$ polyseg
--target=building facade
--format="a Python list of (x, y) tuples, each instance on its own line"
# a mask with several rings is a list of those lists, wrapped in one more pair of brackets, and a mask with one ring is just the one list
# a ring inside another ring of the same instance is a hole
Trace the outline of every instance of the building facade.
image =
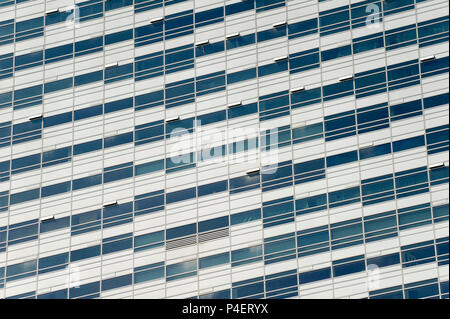
[(67, 0), (0, 0), (0, 298), (433, 298), (448, 298), (449, 196), (448, 2), (444, 0)]

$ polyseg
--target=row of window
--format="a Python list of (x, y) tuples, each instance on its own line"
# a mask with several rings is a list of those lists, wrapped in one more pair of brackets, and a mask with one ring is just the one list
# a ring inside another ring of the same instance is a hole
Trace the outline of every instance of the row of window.
[[(292, 172), (292, 162), (286, 163), (278, 163), (276, 172), (272, 172), (272, 167), (262, 168), (263, 173), (267, 169), (271, 174), (251, 174), (216, 183), (219, 187), (206, 187), (205, 195), (228, 190), (233, 194), (261, 187), (263, 191), (269, 191), (281, 187), (292, 185), (292, 177), (294, 177), (294, 182), (298, 184), (325, 178), (325, 168), (346, 164), (360, 160), (371, 158), (419, 147), (426, 145), (426, 137), (430, 136), (431, 141), (435, 142), (436, 137), (433, 129), (429, 129), (430, 133), (426, 135), (421, 135), (393, 142), (352, 151), (302, 163), (294, 164), (294, 176)], [(34, 200), (98, 185), (163, 170), (169, 173), (195, 167), (197, 160), (206, 160), (225, 155), (227, 150), (231, 154), (246, 151), (259, 146), (256, 139), (233, 143), (222, 147), (214, 148), (214, 154), (204, 150), (194, 153), (184, 154), (173, 158), (169, 158), (136, 165), (131, 162), (109, 168), (105, 168), (103, 173), (21, 192), (12, 194), (8, 196), (8, 192), (0, 193), (0, 208), (7, 211), (7, 206)], [(196, 187), (168, 194), (167, 203), (173, 203), (198, 196)], [(444, 126), (438, 133), (439, 145), (445, 145), (435, 150), (443, 151), (448, 150), (448, 136)], [(446, 171), (448, 177), (448, 167), (431, 169), (431, 176), (439, 176)], [(368, 197), (362, 201), (366, 204), (377, 200), (377, 198)], [(290, 146), (291, 140), (289, 135), (287, 139)], [(281, 184), (283, 178), (285, 185)], [(434, 148), (434, 144), (430, 148)]]
[[(119, 0), (95, 1), (89, 0), (86, 4), (78, 3), (76, 9), (71, 9), (61, 8), (62, 10), (49, 13), (44, 16), (18, 22), (14, 22), (13, 19), (0, 22), (0, 45), (4, 45), (9, 43), (26, 40), (32, 38), (44, 36), (45, 26), (57, 24), (71, 19), (78, 23), (82, 23), (89, 20), (103, 17), (103, 10), (108, 11), (133, 4), (133, 0)], [(207, 25), (224, 21), (225, 16), (256, 9), (256, 13), (284, 6), (286, 0), (246, 0), (240, 2), (221, 7), (195, 13), (191, 10), (180, 12), (166, 16), (163, 19), (148, 26), (137, 29), (137, 35), (140, 33), (144, 35), (151, 33), (160, 33), (165, 35), (165, 39), (168, 39), (194, 33), (194, 20), (196, 29)], [(163, 5), (161, 0), (156, 3), (152, 3), (148, 1), (144, 4), (141, 0), (135, 7), (135, 13), (156, 8)], [(184, 1), (186, 0), (166, 2), (165, 5), (169, 5)], [(105, 8), (103, 9), (103, 3), (105, 4)], [(150, 3), (150, 7), (145, 5)]]
[[(160, 76), (165, 73), (170, 73), (194, 67), (194, 49), (197, 57), (220, 52), (243, 46), (274, 39), (288, 35), (287, 30), (291, 29), (291, 24), (243, 36), (239, 35), (225, 41), (204, 44), (195, 49), (193, 45), (187, 45), (138, 57), (135, 62), (136, 78), (145, 79), (152, 77)], [(384, 36), (382, 32), (359, 38), (353, 39), (353, 44), (329, 50), (323, 51), (321, 55), (321, 62), (352, 54), (352, 47), (355, 54), (386, 46), (386, 50), (390, 50), (416, 43), (418, 37), (420, 46), (425, 46), (447, 41), (448, 37), (448, 16), (398, 28), (386, 31)], [(117, 34), (103, 36), (52, 48), (46, 50), (13, 57), (12, 53), (0, 56), (0, 78), (5, 78), (13, 76), (13, 65), (15, 71), (72, 58), (78, 56), (103, 50), (103, 45), (129, 40), (133, 33), (122, 31)], [(314, 55), (302, 53), (297, 54), (302, 57), (297, 59), (290, 69), (299, 68), (292, 72), (299, 72), (309, 68), (304, 67), (309, 64), (319, 63), (318, 51)]]
[[(448, 281), (439, 283), (437, 278), (434, 279), (407, 284), (403, 286), (398, 286), (369, 292), (369, 299), (417, 299), (421, 298), (436, 299), (442, 298), (443, 299), (448, 299)], [(297, 296), (297, 289), (294, 285), (294, 276), (289, 276), (289, 272), (284, 272), (275, 275), (283, 277), (271, 281), (277, 289), (272, 293), (270, 289), (266, 294), (265, 298), (289, 298)], [(190, 298), (191, 299), (231, 299), (231, 289), (224, 290)], [(244, 296), (252, 295), (257, 285), (246, 285), (244, 284)], [(264, 298), (263, 294), (259, 293), (256, 297)], [(258, 280), (262, 280), (261, 276)], [(323, 272), (327, 272), (325, 269)]]
[[(436, 262), (441, 266), (448, 264), (448, 237), (401, 247), (400, 252), (366, 259), (365, 255), (361, 255), (333, 261), (332, 266), (298, 274), (296, 269), (266, 276), (266, 278), (260, 277), (232, 283), (232, 298), (243, 298), (247, 297), (258, 298), (271, 297), (282, 294), (295, 292), (297, 294), (298, 286), (309, 283), (366, 271), (369, 265), (375, 265), (380, 268), (401, 264), (403, 268), (427, 263)], [(247, 262), (255, 262), (261, 260), (262, 249), (256, 249), (250, 246), (246, 251), (238, 250), (223, 254), (196, 259), (176, 264), (166, 265), (162, 262), (135, 268), (133, 273), (83, 285), (77, 288), (69, 288), (74, 294), (70, 298), (92, 295), (97, 298), (100, 292), (140, 283), (161, 279), (171, 281), (198, 275), (199, 270), (235, 262), (246, 258)], [(14, 276), (22, 278), (36, 275), (43, 272), (41, 265), (53, 264), (57, 259), (49, 260), (54, 256), (39, 259), (39, 270), (37, 270), (38, 261), (30, 261), (20, 265), (11, 265), (5, 269), (0, 267), (0, 275), (6, 273), (6, 280), (13, 280)], [(48, 294), (38, 296), (38, 298), (68, 298), (68, 288)], [(68, 256), (58, 256), (63, 268), (67, 267)], [(253, 257), (260, 255), (259, 260)], [(288, 287), (295, 288), (286, 291)]]
[[(192, 10), (181, 12), (167, 16), (157, 22), (147, 26), (140, 27), (135, 30), (135, 37), (142, 37), (140, 45), (152, 43), (166, 39), (194, 33), (194, 23), (196, 28), (224, 21), (225, 16), (256, 9), (256, 13), (281, 7), (285, 5), (285, 0), (246, 0), (238, 3), (199, 12), (194, 14)], [(293, 28), (291, 34), (313, 24), (321, 27), (320, 35), (326, 35), (347, 30), (363, 26), (371, 13), (366, 9), (369, 4), (376, 5), (384, 16), (413, 9), (415, 5), (414, 0), (399, 0), (389, 1), (369, 0), (320, 12), (318, 18), (305, 21)], [(18, 41), (43, 36), (45, 26), (63, 22), (74, 16), (77, 22), (82, 22), (103, 16), (103, 1), (88, 1), (86, 6), (79, 2), (77, 13), (73, 9), (69, 10), (55, 11), (45, 16), (14, 23), (13, 19), (0, 22), (0, 45)], [(135, 13), (155, 8), (162, 5), (162, 0), (158, 1), (141, 1), (135, 4)], [(105, 11), (114, 9), (133, 4), (133, 0), (110, 0), (105, 2)], [(110, 36), (113, 42), (123, 36), (133, 38), (133, 29), (129, 29)], [(165, 4), (177, 3), (186, 0), (176, 0)]]
[[(388, 67), (388, 73), (383, 68), (356, 74), (354, 79), (309, 90), (292, 93), (290, 99), (291, 109), (319, 102), (322, 98), (326, 100), (354, 94), (353, 90), (356, 89), (356, 96), (360, 97), (387, 91), (386, 85), (388, 82), (392, 90), (420, 83), (419, 73), (419, 63), (422, 73), (422, 77), (428, 77), (448, 71), (448, 58), (442, 58), (420, 63), (416, 60), (402, 63)], [(18, 143), (22, 141), (27, 141), (41, 137), (42, 124), (47, 127), (108, 113), (133, 107), (133, 98), (129, 98), (122, 100), (116, 101), (80, 110), (75, 112), (67, 112), (43, 119), (39, 118), (14, 126), (13, 143)], [(181, 85), (172, 88), (173, 84), (168, 84), (165, 90), (153, 92), (135, 97), (134, 102), (136, 110), (164, 104), (164, 94), (166, 98), (166, 107), (173, 107), (167, 104), (167, 100), (170, 95), (183, 95), (173, 100), (178, 105), (190, 102), (186, 98), (195, 100), (194, 96), (195, 86), (201, 89), (203, 83), (207, 82), (209, 87), (214, 86), (220, 82), (220, 87), (214, 87), (213, 91), (224, 89), (225, 75), (216, 74), (215, 81), (198, 77), (197, 84), (193, 79), (181, 81)], [(289, 110), (289, 95), (286, 91), (260, 98), (268, 100), (259, 103), (260, 114), (260, 120), (264, 120), (285, 115), (285, 109)], [(9, 122), (0, 123), (0, 146), (7, 146), (11, 131)], [(229, 111), (238, 115), (247, 114), (255, 109), (250, 106), (242, 107)], [(398, 107), (397, 112), (401, 115), (407, 108)], [(10, 98), (12, 94), (4, 93), (3, 97)], [(416, 105), (411, 105), (417, 109), (418, 101)], [(27, 101), (34, 100), (28, 97)], [(39, 101), (42, 96), (38, 96)], [(39, 102), (37, 100), (31, 103)]]
[[(184, 225), (168, 231), (166, 235), (167, 240), (172, 240), (200, 233), (216, 231), (232, 225), (263, 219), (263, 227), (270, 227), (294, 221), (295, 214), (300, 215), (325, 210), (329, 208), (361, 202), (364, 206), (429, 192), (429, 186), (448, 183), (449, 167), (436, 168), (429, 171), (423, 167), (416, 169), (398, 172), (361, 181), (361, 186), (354, 187), (296, 200), (292, 197), (279, 199), (263, 203), (262, 209), (254, 209), (233, 215), (230, 220), (226, 217), (206, 221), (198, 225), (194, 224)], [(226, 191), (230, 188), (230, 192), (239, 191), (242, 186), (246, 190), (260, 187), (260, 179), (264, 180), (262, 184), (278, 188), (292, 185), (292, 176), (285, 178), (279, 176), (266, 178), (255, 175), (235, 178), (230, 180), (230, 187), (227, 180), (204, 185), (167, 194), (162, 190), (136, 196), (134, 202), (121, 203), (113, 206), (67, 217), (40, 221), (36, 219), (7, 226), (0, 227), (0, 252), (6, 250), (6, 246), (37, 239), (39, 234), (64, 228), (71, 227), (71, 236), (133, 222), (134, 216), (139, 216), (164, 210), (166, 205), (170, 203), (220, 192)], [(410, 214), (404, 213), (415, 209), (414, 207), (397, 212), (405, 217), (399, 218), (401, 229), (405, 228), (411, 221), (418, 222), (425, 220), (430, 213), (425, 212)], [(152, 247), (164, 244), (164, 231), (145, 236), (150, 241), (145, 244)], [(435, 218), (445, 217), (448, 212), (448, 206), (443, 206), (443, 210), (435, 211)], [(380, 214), (386, 216), (385, 223), (391, 223), (395, 221), (394, 212)], [(354, 220), (349, 222), (354, 224), (351, 228), (355, 230), (362, 229), (362, 225)], [(307, 162), (295, 167), (295, 171), (310, 166), (311, 162)], [(279, 169), (283, 173), (287, 166), (292, 171), (292, 162), (288, 165)], [(325, 177), (316, 175), (308, 180), (314, 180)], [(396, 225), (392, 224), (390, 230), (396, 229)], [(381, 234), (374, 233), (370, 236), (376, 237)], [(328, 233), (327, 229), (322, 229), (322, 233)], [(196, 235), (191, 240), (196, 243)], [(228, 232), (220, 234), (228, 236)], [(386, 233), (381, 233), (383, 239)]]
[[(68, 88), (98, 81), (108, 83), (134, 77), (136, 81), (143, 80), (153, 77), (194, 67), (194, 49), (192, 45), (182, 47), (168, 50), (165, 55), (160, 52), (147, 55), (136, 58), (134, 63), (112, 66), (105, 69), (77, 76), (9, 92), (0, 95), (0, 108), (10, 106), (13, 99), (15, 108), (27, 107), (42, 103), (42, 94), (49, 93)], [(218, 72), (197, 78), (196, 88), (198, 96), (224, 89), (225, 85), (243, 81), (256, 77), (289, 70), (294, 73), (320, 67), (319, 48), (292, 54), (284, 60), (256, 68), (236, 72), (225, 75), (225, 71)], [(395, 44), (392, 48), (405, 45), (410, 45), (418, 40), (414, 24), (412, 29), (390, 35), (389, 31), (384, 35), (380, 33), (353, 40), (353, 44), (321, 52), (322, 61), (341, 57), (352, 54), (352, 47), (354, 54), (382, 47)], [(448, 17), (423, 22), (423, 27), (419, 27), (419, 42), (433, 39), (420, 45), (427, 45), (448, 40)], [(181, 100), (193, 99), (194, 84), (195, 78), (175, 83), (165, 85), (170, 89), (166, 89), (166, 102), (175, 103), (171, 107), (179, 105), (180, 98), (172, 99), (182, 95)], [(42, 63), (43, 52), (32, 53), (32, 54), (16, 58), (16, 68), (31, 67)], [(12, 76), (13, 58), (10, 53), (0, 60), (0, 77)], [(219, 52), (224, 50), (224, 42), (220, 42), (195, 48), (197, 56), (207, 54)], [(73, 47), (70, 43), (64, 51), (56, 50), (56, 52), (73, 51)], [(238, 41), (241, 36), (226, 42)], [(254, 38), (250, 42), (246, 40), (243, 44), (254, 43)], [(257, 41), (263, 41), (271, 38), (263, 37)], [(273, 30), (269, 30), (262, 33), (278, 32)], [(377, 77), (377, 82), (382, 78), (380, 73)], [(367, 86), (367, 82), (361, 83), (361, 87)], [(69, 54), (66, 58), (73, 58)], [(102, 49), (101, 42), (98, 48)], [(243, 38), (249, 39), (249, 35)], [(189, 103), (185, 101), (181, 104)]]
[[(145, 94), (138, 96), (95, 106), (42, 118), (33, 119), (29, 121), (14, 125), (10, 122), (0, 123), (0, 147), (6, 147), (10, 145), (42, 138), (42, 129), (109, 113), (133, 107), (133, 101), (137, 111), (141, 105), (147, 103), (149, 99), (156, 99), (158, 94)], [(387, 103), (375, 105), (357, 110), (357, 120), (352, 110), (347, 113), (340, 113), (327, 117), (325, 128), (327, 141), (346, 136), (356, 130), (356, 119), (358, 123), (358, 132), (363, 133), (387, 127), (389, 112), (393, 121), (421, 114), (422, 102), (417, 100), (388, 107)], [(255, 113), (260, 109), (260, 119), (264, 118), (265, 110), (269, 108), (280, 116), (285, 115), (285, 110), (293, 107), (294, 94), (290, 97), (288, 90), (260, 97), (258, 102), (231, 108), (227, 110), (211, 113), (196, 117), (195, 121), (201, 121), (202, 125), (207, 125), (226, 120), (227, 115), (230, 119)], [(194, 118), (188, 118), (181, 121), (176, 121), (171, 124), (164, 125), (163, 120), (140, 125), (136, 127), (134, 142), (138, 145), (163, 139), (164, 132), (171, 133), (171, 128), (182, 127), (188, 130), (192, 130)], [(442, 94), (437, 96), (426, 98), (423, 102), (423, 108), (427, 108), (448, 103), (448, 94)], [(317, 123), (313, 126), (322, 133), (321, 123)], [(8, 166), (4, 161), (0, 165), (0, 171)], [(67, 153), (62, 148), (54, 152)], [(149, 106), (155, 106), (152, 102)], [(20, 167), (29, 166), (25, 164)], [(113, 138), (120, 139), (118, 136)]]
[(449, 299), (449, 282), (447, 281), (439, 283), (437, 279), (426, 280), (403, 285), (396, 286), (383, 289), (376, 290), (369, 293), (369, 299), (423, 299), (425, 298), (430, 299), (439, 299), (439, 291), (442, 299)]
[[(121, 203), (121, 204), (67, 217), (42, 221), (39, 227), (39, 220), (35, 219), (17, 224), (12, 224), (7, 227), (0, 227), (0, 251), (5, 251), (7, 245), (9, 246), (38, 238), (38, 234), (69, 227), (73, 236), (105, 228), (113, 227), (121, 224), (133, 222), (133, 216), (139, 216), (163, 210), (165, 206), (165, 196), (163, 190), (136, 196), (134, 202)], [(283, 198), (278, 200), (264, 203), (262, 209), (255, 209), (232, 215), (228, 221), (228, 216), (202, 222), (198, 224), (190, 224), (167, 230), (166, 235), (167, 241), (183, 237), (188, 237), (199, 233), (216, 231), (229, 226), (248, 222), (263, 219), (265, 226), (293, 221), (294, 211), (294, 198)], [(373, 200), (373, 194), (382, 197), (382, 201), (391, 200), (395, 197), (393, 188), (387, 194), (384, 186), (388, 184), (393, 185), (393, 178), (388, 179), (385, 175), (375, 181), (371, 179), (366, 183), (362, 183), (363, 194), (372, 194), (370, 199)], [(405, 228), (404, 224), (408, 224), (412, 222), (421, 222), (431, 216), (429, 208), (418, 212), (413, 207), (400, 211), (398, 215), (403, 214), (399, 221), (401, 230)], [(326, 195), (322, 195), (311, 198), (296, 200), (297, 213), (302, 214), (306, 213), (305, 209), (309, 208), (308, 202), (316, 202), (315, 209), (327, 209)], [(205, 192), (227, 190), (225, 181), (205, 185), (198, 188), (198, 196), (203, 196)], [(397, 226), (394, 212), (380, 214), (386, 217), (385, 222), (390, 224), (391, 231), (395, 231)], [(445, 218), (446, 210), (448, 215), (448, 205), (434, 210), (435, 218)], [(154, 239), (161, 238), (157, 242), (159, 246), (164, 240), (164, 232), (159, 232), (146, 236)], [(358, 229), (362, 229), (362, 225), (356, 225), (355, 220), (348, 222)], [(405, 180), (395, 179), (399, 184)], [(429, 190), (426, 186), (421, 192)], [(377, 215), (369, 219), (378, 219)], [(413, 214), (405, 213), (413, 210)], [(329, 232), (324, 227), (323, 232)], [(304, 232), (309, 234), (314, 230)], [(380, 219), (375, 224), (380, 224)], [(412, 175), (411, 179), (418, 175)], [(425, 187), (422, 183), (419, 187)]]
[[(448, 104), (448, 93), (390, 106), (386, 103), (370, 106), (325, 117), (325, 121), (297, 128), (281, 127), (276, 129), (279, 145), (270, 145), (274, 131), (261, 132), (261, 149), (268, 149), (275, 147), (281, 147), (292, 139), (294, 144), (301, 142), (325, 137), (326, 141), (334, 140), (390, 127), (390, 122), (415, 116), (422, 115), (422, 109)], [(158, 121), (136, 126), (134, 131), (103, 139), (96, 140), (76, 145), (14, 159), (10, 161), (0, 162), (0, 182), (9, 180), (10, 174), (16, 174), (31, 170), (38, 169), (71, 161), (73, 156), (93, 151), (133, 142), (137, 146), (169, 138), (174, 129), (182, 129), (186, 132), (192, 133), (195, 129), (195, 123), (199, 121), (203, 125), (207, 125), (233, 118), (258, 112), (258, 103), (253, 103), (229, 109), (168, 123)], [(0, 146), (8, 146), (11, 142), (11, 130), (13, 131), (12, 144), (24, 141), (41, 138), (43, 128), (89, 117), (103, 114), (102, 110), (109, 111), (117, 104), (132, 106), (133, 98), (118, 101), (62, 114), (26, 122), (12, 126), (10, 122), (0, 123)], [(446, 136), (449, 130), (444, 127), (435, 127), (427, 131), (427, 142), (430, 154), (445, 150), (448, 143)], [(259, 108), (263, 110), (265, 105), (271, 105), (277, 109), (286, 105), (290, 108), (289, 97), (289, 92), (285, 91), (267, 96), (260, 97)], [(166, 168), (170, 170), (173, 163), (169, 161)]]
[[(439, 282), (437, 278), (426, 280), (398, 286), (372, 291), (369, 292), (369, 299), (438, 299), (439, 295), (443, 299), (449, 299), (449, 281)], [(294, 284), (295, 282), (293, 274), (297, 272), (293, 270), (266, 276), (266, 280), (270, 282), (265, 287), (266, 294), (265, 298), (288, 298), (298, 296), (297, 288)], [(98, 282), (92, 284), (84, 285), (78, 294), (74, 289), (70, 289), (69, 294), (63, 291), (53, 294), (38, 295), (38, 299), (44, 299), (85, 298), (96, 298), (100, 296), (100, 283)], [(243, 288), (234, 290), (234, 294), (242, 294), (245, 296), (253, 295), (256, 290), (257, 297), (264, 298), (264, 294), (258, 290), (258, 281), (264, 283), (263, 276), (252, 280), (240, 282), (241, 286), (236, 286), (236, 288), (242, 287)], [(188, 298), (191, 299), (230, 299), (232, 295), (232, 289), (228, 289), (220, 291)], [(35, 291), (9, 297), (12, 299), (36, 299)], [(256, 285), (248, 285), (252, 283), (256, 283)]]
[[(357, 98), (386, 92), (389, 84), (389, 91), (419, 84), (420, 79), (448, 72), (448, 57), (438, 58), (418, 61), (417, 59), (396, 64), (381, 68), (355, 74), (338, 82), (321, 87), (305, 90), (301, 90), (292, 94), (291, 103), (298, 107), (338, 98), (355, 94)], [(162, 105), (169, 108), (195, 102), (195, 97), (215, 92), (226, 90), (226, 83), (230, 84), (256, 78), (258, 73), (263, 76), (288, 70), (291, 59), (275, 62), (268, 65), (232, 73), (226, 75), (224, 71), (217, 72), (165, 85), (165, 89), (147, 94), (139, 101), (143, 104), (134, 106), (141, 109)], [(12, 92), (0, 94), (0, 102), (4, 108), (12, 105), (14, 99), (14, 109), (27, 107), (42, 103), (42, 90), (43, 84), (14, 91), (14, 98)], [(55, 82), (45, 83), (45, 92), (73, 87), (73, 78), (68, 78)], [(91, 83), (102, 79), (104, 70), (75, 77), (75, 86), (77, 86), (77, 79), (82, 78)], [(260, 119), (264, 120), (279, 116), (268, 105), (266, 109), (262, 109), (266, 114)], [(121, 104), (119, 100), (111, 103), (112, 111), (128, 108), (129, 104)], [(133, 76), (130, 74), (125, 77)]]
[(0, 0), (0, 7), (1, 7), (17, 4), (23, 3), (31, 0)]

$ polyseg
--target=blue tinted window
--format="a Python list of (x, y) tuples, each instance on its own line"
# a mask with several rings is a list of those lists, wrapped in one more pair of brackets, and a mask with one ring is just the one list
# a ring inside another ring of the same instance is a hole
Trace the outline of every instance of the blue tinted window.
[(61, 265), (67, 264), (69, 260), (69, 254), (67, 253), (61, 253), (63, 254), (59, 254), (47, 257), (41, 258), (39, 260), (39, 270)]
[(153, 246), (163, 242), (164, 240), (164, 231), (161, 231), (157, 232), (138, 236), (137, 235), (134, 239), (134, 246), (136, 247), (149, 246), (149, 244), (152, 248)]
[(229, 225), (229, 218), (228, 216), (224, 216), (219, 218), (208, 220), (201, 222), (198, 223), (198, 232), (204, 232), (226, 227)]
[(134, 278), (134, 283), (140, 283), (162, 278), (165, 276), (165, 268), (163, 267), (157, 267), (155, 266), (160, 266), (161, 264), (157, 265), (153, 265), (141, 267), (138, 268), (142, 268), (145, 269), (141, 271), (140, 269), (135, 269)]
[(352, 54), (351, 46), (349, 45), (341, 47), (324, 51), (321, 52), (322, 61), (326, 61), (350, 55)]
[(78, 155), (82, 154), (101, 149), (103, 144), (103, 142), (100, 138), (99, 140), (96, 140), (79, 144), (74, 145), (74, 155)]
[(35, 260), (31, 260), (33, 261), (30, 261), (18, 264), (10, 265), (7, 268), (6, 275), (7, 277), (14, 276), (31, 272), (35, 272), (36, 271), (37, 261)]
[(226, 46), (227, 50), (228, 50), (252, 44), (254, 44), (256, 40), (255, 38), (255, 34), (250, 34), (248, 35), (238, 36), (233, 38), (227, 39), (226, 44)]
[[(337, 277), (346, 275), (358, 272), (362, 272), (366, 269), (365, 265), (365, 261), (362, 259), (363, 260), (355, 261), (350, 261), (345, 263), (339, 264), (336, 263), (333, 267), (333, 271), (334, 277)], [(353, 258), (348, 258), (351, 259), (355, 259)]]
[(217, 266), (222, 264), (229, 263), (230, 259), (230, 255), (228, 252), (216, 255), (215, 255), (202, 258), (199, 259), (199, 267), (200, 269)]
[(353, 50), (354, 54), (361, 53), (366, 51), (373, 50), (379, 48), (384, 47), (384, 38), (382, 33), (378, 33), (376, 34), (359, 38), (353, 40)]
[(105, 2), (105, 11), (107, 11), (119, 8), (133, 4), (133, 0), (109, 0)]
[(316, 211), (319, 211), (327, 208), (327, 195), (325, 194), (321, 194), (323, 195), (318, 195), (310, 197), (297, 200), (296, 201), (296, 206), (297, 214), (304, 214)]
[(69, 181), (67, 182), (66, 182), (50, 185), (42, 188), (42, 192), (41, 196), (44, 197), (52, 196), (54, 195), (63, 193), (68, 192), (71, 190), (71, 182)]
[(13, 194), (11, 194), (10, 200), (10, 204), (12, 205), (28, 201), (33, 200), (39, 198), (40, 194), (40, 189), (32, 189), (34, 190), (24, 191), (19, 193)]
[(391, 153), (391, 143), (387, 143), (381, 145), (369, 147), (364, 148), (359, 150), (359, 154), (361, 160), (373, 157), (380, 156)]
[(118, 277), (110, 278), (111, 279), (102, 280), (102, 284), (101, 285), (102, 291), (105, 291), (118, 288), (125, 286), (131, 285), (132, 283), (132, 274), (128, 274), (130, 275), (126, 275)]
[(328, 194), (330, 205), (331, 206), (337, 206), (349, 204), (351, 203), (360, 201), (360, 187), (355, 187), (347, 189), (346, 189), (339, 191), (331, 192)]
[(356, 161), (358, 160), (358, 152), (356, 151), (352, 151), (350, 152), (344, 153), (327, 157), (327, 166), (330, 167), (344, 164)]
[(414, 137), (393, 142), (393, 148), (394, 152), (399, 152), (405, 150), (411, 149), (416, 147), (423, 146), (425, 143), (425, 137), (423, 136), (416, 136), (418, 137)]
[(72, 187), (74, 191), (80, 189), (93, 186), (98, 185), (102, 183), (102, 174), (98, 174), (100, 175), (96, 175), (78, 179), (73, 180), (72, 185)]
[(258, 174), (252, 174), (254, 175), (249, 175), (230, 179), (230, 192), (239, 192), (257, 188), (259, 187), (260, 179), (260, 175)]
[(231, 224), (231, 225), (235, 225), (261, 219), (261, 210), (259, 209), (254, 209), (256, 210), (252, 210), (240, 213), (234, 214), (230, 216)]
[(236, 14), (237, 13), (254, 9), (255, 1), (253, 0), (245, 0), (243, 1), (231, 4), (226, 6), (226, 15)]
[(300, 273), (299, 278), (299, 280), (300, 284), (306, 284), (308, 283), (326, 279), (331, 278), (331, 268), (325, 268), (321, 269), (308, 272)]
[(224, 12), (224, 8), (222, 7), (218, 7), (220, 8), (209, 9), (211, 10), (201, 11), (196, 13), (195, 16), (196, 27), (200, 27), (208, 25), (212, 23), (216, 23), (222, 21), (223, 21)]
[(69, 289), (69, 298), (75, 298), (83, 296), (92, 294), (97, 293), (100, 291), (100, 282), (94, 282), (92, 283), (81, 285), (78, 287), (74, 287)]
[(84, 259), (95, 257), (100, 255), (100, 244), (96, 246), (90, 247), (77, 250), (71, 251), (70, 257), (70, 261), (72, 262)]
[(240, 298), (253, 295), (264, 292), (264, 282), (260, 282), (258, 283), (252, 284), (239, 287), (235, 288), (232, 289), (232, 294), (233, 298)]
[(244, 81), (250, 79), (256, 78), (256, 69), (254, 68), (255, 69), (250, 69), (236, 72), (232, 73), (229, 73), (227, 76), (227, 84), (232, 84), (237, 82)]
[(182, 226), (174, 228), (168, 229), (166, 231), (166, 236), (167, 240), (186, 236), (194, 234), (197, 232), (197, 224), (190, 224), (188, 225)]
[(250, 261), (248, 262), (254, 261), (255, 256), (256, 257), (260, 257), (262, 254), (262, 247), (260, 244), (259, 246), (255, 246), (247, 248), (232, 251), (231, 254), (231, 260), (232, 262), (243, 261)]
[(136, 176), (153, 172), (159, 171), (164, 169), (164, 160), (160, 160), (158, 161), (136, 165), (135, 170), (135, 174)]
[(195, 51), (196, 53), (196, 57), (200, 57), (205, 55), (212, 54), (225, 51), (224, 50), (225, 45), (222, 41), (220, 42), (212, 43), (196, 47)]
[(190, 272), (195, 271), (197, 268), (197, 262), (198, 261), (194, 260), (193, 261), (189, 261), (176, 264), (169, 265), (168, 264), (166, 268), (167, 274), (167, 276), (171, 276)]
[(70, 217), (62, 217), (64, 218), (59, 218), (42, 222), (41, 223), (40, 228), (40, 232), (43, 233), (56, 230), (63, 228), (69, 227), (70, 223)]

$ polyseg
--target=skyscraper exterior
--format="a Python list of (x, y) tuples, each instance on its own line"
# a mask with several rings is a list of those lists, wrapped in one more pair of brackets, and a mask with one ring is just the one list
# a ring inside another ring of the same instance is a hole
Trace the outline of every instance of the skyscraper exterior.
[(448, 53), (449, 20), (447, 0), (217, 0), (0, 0), (0, 298), (327, 298), (448, 298), (449, 272), (449, 114)]

